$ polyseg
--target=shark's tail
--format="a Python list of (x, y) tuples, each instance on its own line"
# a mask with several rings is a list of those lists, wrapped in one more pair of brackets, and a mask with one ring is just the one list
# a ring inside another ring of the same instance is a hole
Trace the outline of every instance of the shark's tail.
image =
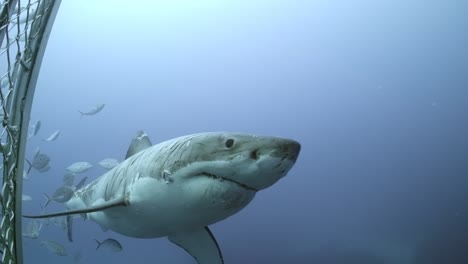
[(28, 163), (28, 167), (29, 166), (27, 170), (27, 174), (29, 174), (32, 168), (32, 166), (31, 162), (27, 159), (24, 160)]
[(98, 245), (97, 244), (96, 250), (100, 249), (98, 248), (104, 243), (102, 242), (101, 242), (96, 239), (94, 239)]
[(48, 205), (53, 199), (49, 197), (45, 192), (44, 194), (47, 200), (46, 203), (43, 208), (46, 208)]
[(80, 114), (80, 119), (84, 118), (82, 117), (85, 116), (85, 113), (84, 113), (79, 110), (78, 111)]

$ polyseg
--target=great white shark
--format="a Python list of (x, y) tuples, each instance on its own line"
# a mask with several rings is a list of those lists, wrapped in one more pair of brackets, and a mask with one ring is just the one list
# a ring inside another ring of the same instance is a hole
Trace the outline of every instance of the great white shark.
[[(28, 218), (44, 218), (65, 215), (71, 228), (71, 215), (78, 214), (97, 223), (105, 230), (111, 230), (126, 236), (140, 238), (152, 238), (165, 237), (189, 253), (201, 264), (217, 264), (224, 263), (220, 249), (208, 226), (233, 215), (250, 203), (257, 192), (269, 187), (285, 176), (295, 163), (301, 148), (300, 144), (294, 140), (276, 137), (224, 132), (210, 132), (183, 136), (153, 145), (145, 133), (139, 130), (137, 135), (133, 138), (124, 161), (117, 166), (82, 188), (75, 191), (71, 199), (65, 203), (67, 210), (62, 212), (39, 215), (23, 215)], [(71, 235), (69, 228), (69, 240)]]

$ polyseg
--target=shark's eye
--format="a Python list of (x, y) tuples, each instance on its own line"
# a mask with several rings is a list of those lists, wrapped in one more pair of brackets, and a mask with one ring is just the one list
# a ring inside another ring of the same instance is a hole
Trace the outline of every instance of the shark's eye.
[(227, 148), (231, 148), (233, 146), (234, 142), (234, 140), (232, 139), (228, 139), (227, 141), (226, 139), (225, 145)]

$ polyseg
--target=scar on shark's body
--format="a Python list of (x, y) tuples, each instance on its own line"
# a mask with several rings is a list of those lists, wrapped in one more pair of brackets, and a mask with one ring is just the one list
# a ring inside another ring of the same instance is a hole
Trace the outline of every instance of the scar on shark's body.
[(72, 197), (65, 205), (68, 210), (61, 212), (34, 216), (23, 215), (28, 218), (44, 218), (58, 216), (67, 216), (69, 230), (68, 235), (72, 241), (71, 224), (71, 215), (79, 214), (97, 223), (104, 230), (112, 230), (128, 237), (147, 238), (167, 237), (170, 241), (182, 248), (190, 254), (201, 264), (217, 264), (224, 263), (220, 249), (208, 226), (231, 216), (249, 204), (257, 192), (270, 186), (286, 175), (295, 163), (300, 151), (300, 144), (293, 140), (275, 137), (223, 132), (210, 132), (184, 136), (153, 145), (145, 133), (139, 130), (131, 143), (124, 161), (95, 180), (75, 192)]

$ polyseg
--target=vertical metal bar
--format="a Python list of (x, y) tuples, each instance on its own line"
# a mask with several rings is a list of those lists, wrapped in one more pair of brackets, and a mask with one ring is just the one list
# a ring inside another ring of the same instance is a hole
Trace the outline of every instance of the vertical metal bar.
[[(26, 145), (32, 102), (43, 57), (51, 31), (61, 0), (43, 0), (40, 1), (36, 12), (41, 12), (42, 16), (33, 21), (31, 27), (31, 32), (38, 32), (37, 37), (26, 43), (25, 49), (19, 58), (17, 58), (14, 72), (16, 79), (14, 90), (13, 99), (8, 101), (7, 110), (10, 114), (10, 119), (7, 124), (11, 129), (12, 135), (8, 136), (6, 145), (12, 146), (13, 154), (5, 161), (4, 174), (4, 181), (6, 175), (10, 173), (14, 174), (10, 191), (14, 192), (15, 198), (13, 201), (14, 213), (10, 229), (14, 232), (14, 242), (7, 246), (12, 249), (4, 252), (10, 256), (5, 255), (3, 259), (8, 263), (23, 264), (22, 249), (22, 234), (21, 225), (22, 221), (21, 217), (22, 207), (22, 174), (24, 166), (25, 147)], [(3, 19), (2, 15), (4, 10), (1, 11), (0, 19)], [(0, 28), (4, 21), (0, 20)], [(7, 239), (7, 243), (11, 239)]]

